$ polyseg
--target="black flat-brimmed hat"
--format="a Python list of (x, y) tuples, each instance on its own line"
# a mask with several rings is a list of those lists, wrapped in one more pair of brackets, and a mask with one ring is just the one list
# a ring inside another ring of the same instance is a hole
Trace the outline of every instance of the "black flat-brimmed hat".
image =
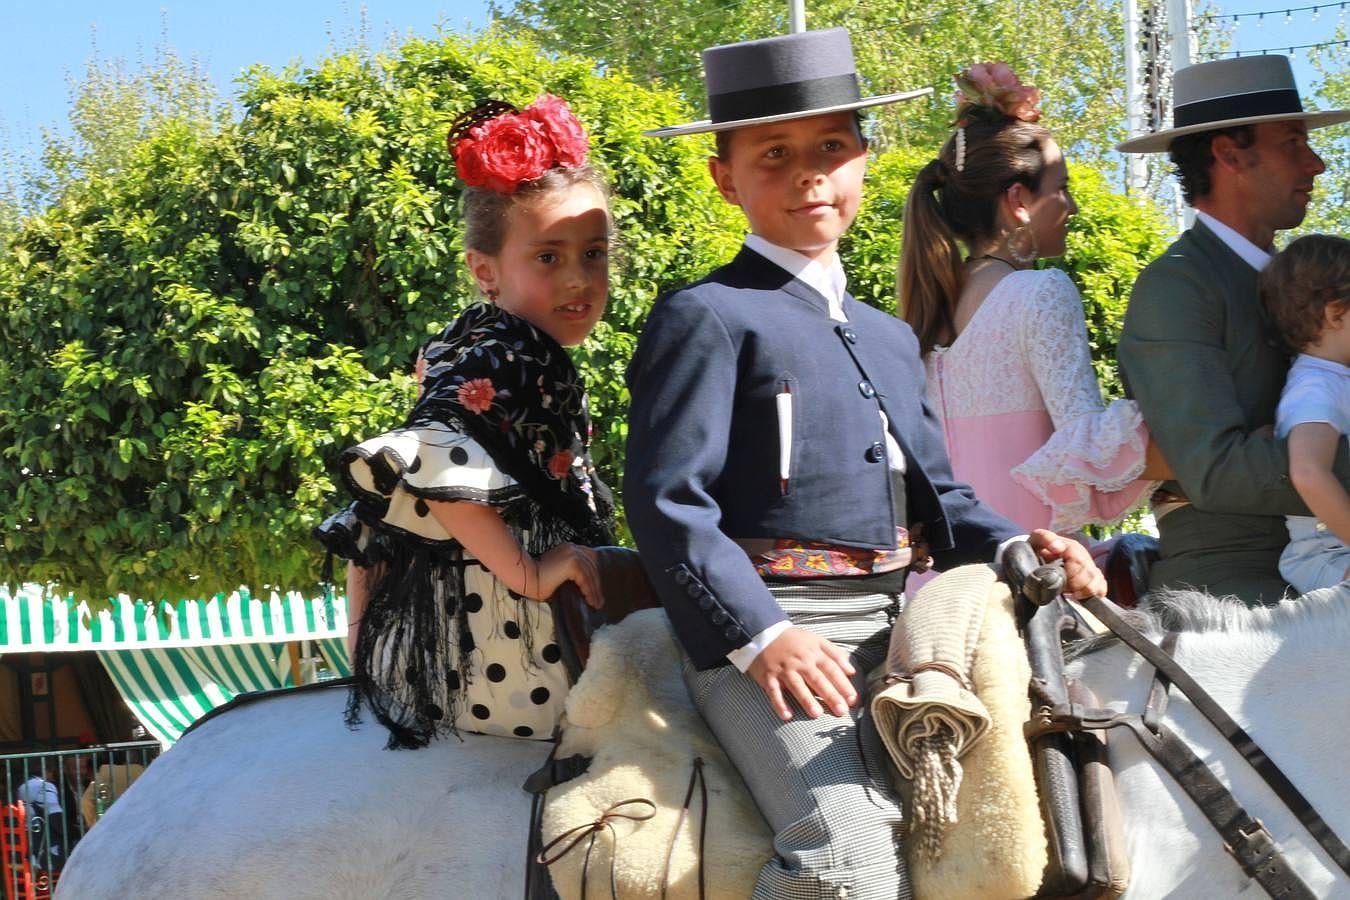
[(1121, 152), (1145, 153), (1166, 151), (1174, 138), (1194, 133), (1256, 123), (1296, 119), (1303, 121), (1309, 130), (1350, 120), (1350, 110), (1305, 111), (1300, 100), (1289, 59), (1285, 56), (1273, 54), (1225, 59), (1202, 63), (1177, 70), (1173, 77), (1173, 128), (1128, 139), (1116, 147)]
[(729, 129), (859, 109), (911, 99), (932, 93), (932, 87), (864, 98), (860, 94), (850, 36), (845, 28), (832, 28), (712, 47), (702, 52), (709, 119), (643, 132), (650, 137), (670, 137)]

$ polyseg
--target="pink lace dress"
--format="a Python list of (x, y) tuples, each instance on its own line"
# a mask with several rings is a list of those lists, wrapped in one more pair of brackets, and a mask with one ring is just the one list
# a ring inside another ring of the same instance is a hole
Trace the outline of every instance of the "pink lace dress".
[(997, 284), (950, 347), (937, 347), (926, 357), (928, 402), (942, 421), (955, 476), (971, 484), (980, 498), (1021, 527), (1073, 531), (1089, 523), (1107, 524), (1118, 520), (1149, 494), (1155, 483), (1141, 480), (1148, 435), (1135, 402), (1120, 399), (1105, 407), (1092, 366), (1081, 298), (1069, 278), (1060, 270), (1015, 271)]

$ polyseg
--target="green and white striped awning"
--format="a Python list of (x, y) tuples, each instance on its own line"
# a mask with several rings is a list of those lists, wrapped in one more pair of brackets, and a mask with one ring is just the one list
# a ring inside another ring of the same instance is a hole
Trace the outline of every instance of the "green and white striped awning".
[(296, 592), (257, 597), (244, 587), (229, 595), (222, 593), (207, 599), (153, 602), (133, 599), (123, 595), (111, 599), (109, 607), (92, 612), (86, 603), (59, 596), (50, 596), (40, 585), (24, 585), (14, 594), (0, 585), (0, 653), (17, 652), (105, 651), (178, 648), (345, 638), (347, 627), (345, 598), (331, 596), (308, 598)]

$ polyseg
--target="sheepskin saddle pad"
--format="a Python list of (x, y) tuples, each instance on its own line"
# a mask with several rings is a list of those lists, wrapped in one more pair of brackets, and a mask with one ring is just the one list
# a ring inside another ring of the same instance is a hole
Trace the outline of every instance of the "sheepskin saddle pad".
[(1049, 856), (1031, 759), (1022, 729), (1030, 714), (1030, 670), (1025, 646), (1016, 628), (1012, 595), (989, 566), (973, 565), (950, 570), (922, 587), (908, 602), (893, 631), (887, 662), (871, 679), (873, 715), (895, 766), (897, 788), (906, 801), (910, 829), (907, 844), (914, 897), (926, 900), (1008, 900), (1036, 895)]
[[(663, 609), (640, 611), (595, 633), (587, 668), (567, 699), (557, 758), (579, 754), (593, 758), (585, 774), (549, 790), (542, 820), (543, 844), (559, 839), (548, 871), (561, 900), (609, 898), (611, 866), (622, 898), (657, 898), (665, 896), (674, 900), (699, 897), (699, 841), (704, 822), (700, 791), (693, 791), (687, 815), (682, 815), (696, 759), (700, 761), (707, 792), (703, 869), (706, 897), (741, 900), (751, 895), (760, 869), (772, 854), (772, 835), (744, 784), (689, 699), (681, 673), (680, 655)], [(568, 832), (581, 838), (569, 852), (557, 854), (573, 840)], [(584, 868), (587, 897), (582, 897)]]

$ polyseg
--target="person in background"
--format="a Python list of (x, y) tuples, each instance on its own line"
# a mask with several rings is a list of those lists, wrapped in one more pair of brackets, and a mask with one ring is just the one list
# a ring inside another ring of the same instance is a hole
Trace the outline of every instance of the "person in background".
[(1104, 406), (1092, 363), (1081, 296), (1067, 275), (1057, 268), (1035, 269), (1036, 260), (1063, 255), (1069, 220), (1076, 212), (1065, 159), (1050, 131), (1040, 123), (1039, 90), (1023, 84), (1005, 63), (976, 64), (955, 77), (959, 88), (955, 132), (917, 176), (907, 201), (898, 282), (899, 313), (916, 333), (927, 370), (927, 400), (941, 421), (954, 474), (973, 486), (981, 499), (1023, 528), (1074, 532), (1088, 524), (1113, 524), (1147, 497), (1166, 472), (1134, 402), (1123, 400)]
[[(1176, 71), (1173, 84), (1173, 128), (1122, 142), (1121, 152), (1167, 152), (1176, 169), (1186, 201), (1196, 210), (1196, 223), (1139, 274), (1134, 285), (1117, 349), (1125, 389), (1138, 403), (1152, 435), (1175, 475), (1151, 499), (1160, 534), (1161, 557), (1150, 569), (1150, 587), (1197, 588), (1218, 595), (1235, 595), (1248, 604), (1277, 603), (1287, 590), (1277, 564), (1288, 539), (1284, 516), (1309, 513), (1290, 481), (1287, 445), (1272, 434), (1279, 395), (1291, 360), (1261, 304), (1256, 278), (1270, 258), (1276, 233), (1302, 223), (1316, 178), (1326, 168), (1309, 143), (1309, 130), (1350, 119), (1350, 111), (1304, 112), (1287, 57), (1265, 55), (1210, 61)], [(1343, 484), (1350, 475), (1350, 462), (1342, 449), (1335, 468)]]
[(1307, 235), (1296, 240), (1273, 258), (1260, 277), (1261, 296), (1285, 343), (1298, 354), (1290, 370), (1277, 410), (1275, 437), (1288, 440), (1291, 481), (1313, 515), (1286, 517), (1290, 541), (1280, 556), (1280, 574), (1300, 593), (1337, 585), (1350, 576), (1350, 495), (1333, 470), (1337, 450), (1350, 432), (1350, 240), (1330, 235)]

